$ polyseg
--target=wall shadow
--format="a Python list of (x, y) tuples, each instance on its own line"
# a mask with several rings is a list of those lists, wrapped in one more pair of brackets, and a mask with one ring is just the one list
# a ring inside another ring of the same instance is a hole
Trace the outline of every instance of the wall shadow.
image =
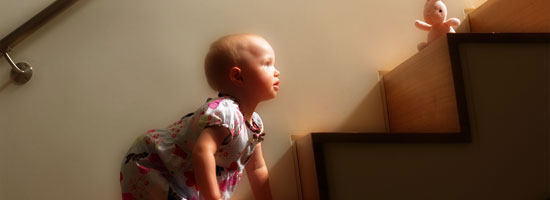
[(13, 85), (13, 81), (9, 80), (5, 82), (0, 84), (0, 93), (1, 93), (7, 88), (11, 85)]
[[(289, 146), (279, 160), (269, 169), (270, 183), (273, 195), (273, 199), (285, 199), (292, 200), (294, 199), (299, 200), (298, 181), (300, 175), (296, 173), (296, 170), (294, 164), (294, 159), (293, 146)], [(292, 178), (296, 178), (293, 180), (287, 180)]]
[(389, 132), (386, 127), (386, 114), (385, 103), (383, 98), (381, 89), (382, 89), (381, 79), (371, 88), (369, 90), (365, 96), (360, 102), (356, 108), (346, 117), (342, 124), (338, 127), (336, 131), (341, 132)]

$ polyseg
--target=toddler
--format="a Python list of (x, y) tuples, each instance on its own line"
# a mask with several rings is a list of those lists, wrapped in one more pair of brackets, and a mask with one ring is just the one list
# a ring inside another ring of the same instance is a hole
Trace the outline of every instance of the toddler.
[(265, 134), (261, 117), (253, 111), (259, 103), (276, 97), (279, 88), (279, 71), (274, 67), (275, 57), (273, 49), (267, 41), (258, 35), (248, 34), (239, 34), (222, 37), (213, 43), (205, 59), (205, 73), (209, 85), (220, 93), (218, 98), (210, 99), (193, 113), (188, 114), (165, 129), (153, 129), (137, 139), (128, 152), (121, 166), (120, 179), (123, 200), (138, 199), (186, 200), (211, 199), (230, 199), (245, 168), (255, 199), (272, 199), (268, 178), (268, 172), (262, 155), (261, 142)]

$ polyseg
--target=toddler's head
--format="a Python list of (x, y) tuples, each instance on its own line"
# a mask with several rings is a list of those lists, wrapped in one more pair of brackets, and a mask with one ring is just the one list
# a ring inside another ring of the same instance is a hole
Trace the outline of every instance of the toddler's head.
[(279, 71), (274, 67), (275, 59), (274, 51), (271, 46), (265, 39), (260, 36), (252, 34), (236, 34), (222, 37), (211, 44), (210, 49), (205, 59), (205, 72), (208, 83), (214, 90), (239, 98), (255, 99), (259, 101), (267, 100), (275, 97), (279, 88)]

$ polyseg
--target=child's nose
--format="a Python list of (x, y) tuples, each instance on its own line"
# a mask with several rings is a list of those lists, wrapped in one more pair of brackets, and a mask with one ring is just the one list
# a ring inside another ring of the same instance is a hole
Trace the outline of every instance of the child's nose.
[(281, 74), (280, 73), (277, 69), (274, 69), (274, 76), (277, 77)]

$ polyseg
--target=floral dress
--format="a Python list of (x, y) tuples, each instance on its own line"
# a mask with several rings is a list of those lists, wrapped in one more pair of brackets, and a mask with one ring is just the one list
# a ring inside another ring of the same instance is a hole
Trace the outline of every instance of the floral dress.
[(217, 180), (221, 194), (225, 199), (229, 199), (234, 191), (237, 183), (242, 176), (242, 172), (245, 165), (254, 151), (256, 145), (263, 140), (263, 125), (260, 116), (254, 112), (252, 116), (252, 126), (245, 120), (236, 102), (231, 97), (223, 96), (209, 101), (196, 111), (187, 115), (164, 129), (152, 129), (142, 136), (138, 137), (128, 152), (121, 166), (120, 181), (123, 200), (145, 199), (182, 200), (197, 200), (202, 199), (194, 174), (193, 164), (191, 158), (192, 150), (202, 130), (207, 127), (214, 126), (221, 126), (227, 128), (231, 134), (224, 141), (215, 154)]

